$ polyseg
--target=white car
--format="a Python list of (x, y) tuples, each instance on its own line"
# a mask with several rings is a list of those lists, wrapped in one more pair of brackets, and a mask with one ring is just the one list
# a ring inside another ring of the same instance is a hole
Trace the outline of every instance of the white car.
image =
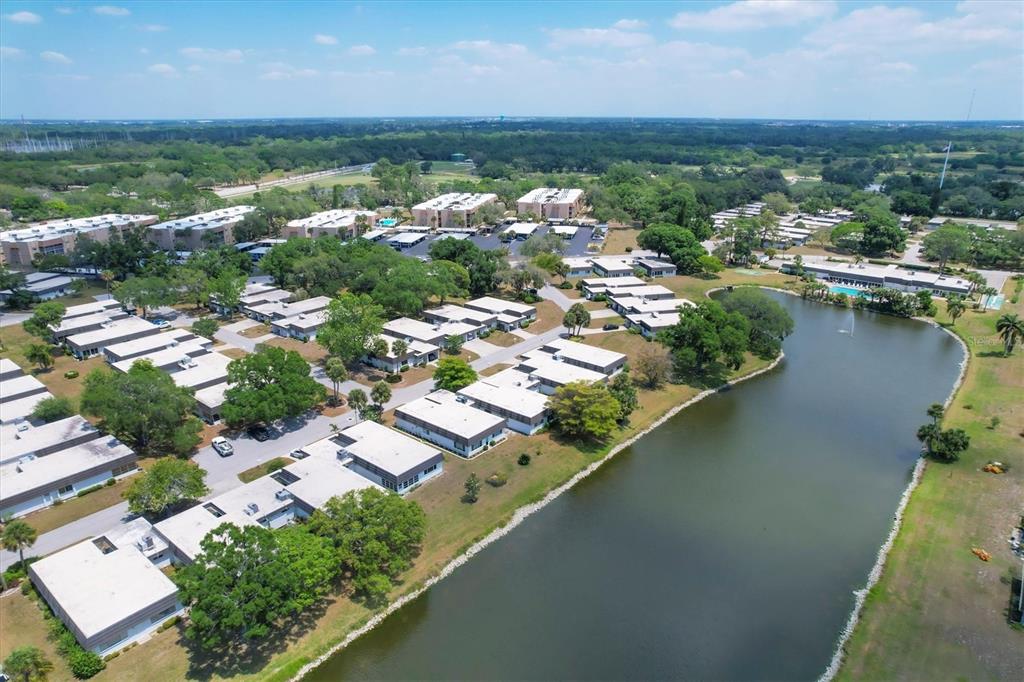
[(226, 457), (233, 454), (233, 447), (224, 437), (215, 437), (211, 444), (214, 450), (222, 457)]

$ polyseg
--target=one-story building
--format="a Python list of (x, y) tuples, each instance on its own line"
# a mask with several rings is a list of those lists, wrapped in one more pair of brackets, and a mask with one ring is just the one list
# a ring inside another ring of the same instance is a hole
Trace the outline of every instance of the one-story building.
[(468, 405), (455, 394), (445, 390), (438, 390), (398, 407), (394, 413), (397, 427), (414, 435), (434, 443), (462, 457), (469, 458), (504, 439), (506, 423), (505, 419)]
[(463, 322), (453, 322), (429, 323), (401, 316), (384, 324), (383, 329), (390, 336), (402, 339), (408, 342), (414, 340), (442, 347), (449, 336), (456, 336), (464, 342), (475, 338), (485, 329), (482, 325)]
[[(929, 291), (935, 295), (944, 296), (951, 294), (966, 296), (972, 291), (974, 284), (968, 280), (927, 271), (900, 268), (894, 265), (883, 266), (863, 263), (829, 262), (805, 262), (802, 266), (804, 272), (826, 281), (858, 287), (870, 288), (885, 287), (907, 292)], [(797, 266), (786, 262), (780, 269), (785, 272), (793, 272)]]
[(471, 308), (451, 304), (447, 304), (436, 308), (424, 311), (423, 315), (426, 321), (432, 323), (464, 323), (493, 330), (497, 325), (497, 316), (492, 313)]
[(472, 406), (505, 419), (509, 428), (527, 435), (533, 435), (547, 423), (548, 412), (547, 407), (547, 396), (539, 392), (522, 387), (507, 384), (501, 381), (495, 382), (486, 377), (459, 390), (458, 395), (469, 400)]
[(343, 430), (332, 439), (339, 448), (338, 456), (349, 469), (385, 488), (403, 494), (427, 480), (441, 474), (443, 467), (443, 453), (436, 447), (375, 422), (367, 420)]
[[(145, 356), (164, 350), (176, 348), (185, 349), (196, 343), (208, 350), (212, 345), (212, 341), (199, 337), (186, 329), (172, 329), (164, 332), (117, 344), (107, 346), (102, 350), (107, 363), (112, 364)], [(187, 354), (193, 354), (186, 350)]]
[(279, 300), (274, 300), (253, 305), (242, 305), (242, 312), (251, 318), (264, 323), (269, 323), (281, 319), (295, 316), (302, 313), (308, 314), (325, 310), (332, 299), (326, 296), (318, 296), (299, 301)]
[[(406, 340), (387, 334), (383, 334), (378, 337), (386, 344), (387, 350), (382, 354), (369, 355), (363, 359), (366, 363), (390, 373), (396, 373), (406, 366), (421, 366), (437, 361), (440, 355), (440, 346), (416, 340)], [(406, 349), (404, 353), (399, 354), (395, 352), (395, 342), (400, 340), (406, 343)]]
[(158, 326), (138, 317), (131, 316), (120, 319), (111, 320), (101, 325), (100, 328), (69, 336), (64, 339), (64, 343), (69, 352), (79, 359), (85, 359), (96, 355), (108, 346), (156, 334), (161, 331)]
[(647, 286), (647, 282), (640, 278), (632, 275), (620, 277), (610, 277), (587, 278), (582, 280), (582, 290), (585, 297), (591, 299), (602, 294), (607, 296), (619, 293), (620, 290), (636, 287)]
[(470, 309), (477, 310), (496, 316), (497, 327), (505, 331), (520, 328), (526, 323), (537, 319), (537, 310), (535, 306), (488, 296), (484, 296), (466, 302), (465, 307)]
[(304, 341), (309, 341), (315, 338), (317, 331), (326, 321), (326, 309), (309, 313), (301, 312), (292, 316), (271, 321), (271, 328), (273, 333), (286, 338), (293, 338)]
[(67, 448), (99, 438), (102, 433), (88, 421), (77, 414), (57, 421), (35, 425), (26, 422), (0, 425), (0, 441), (4, 445), (0, 451), (0, 465), (7, 464), (27, 456), (42, 457)]

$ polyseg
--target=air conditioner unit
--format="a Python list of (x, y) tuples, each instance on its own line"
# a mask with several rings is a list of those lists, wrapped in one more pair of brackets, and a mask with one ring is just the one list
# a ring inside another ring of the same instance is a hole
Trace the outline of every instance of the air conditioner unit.
[(244, 513), (251, 516), (259, 511), (259, 506), (255, 503), (249, 503), (245, 508)]
[(281, 500), (285, 500), (290, 498), (290, 494), (287, 490), (282, 488), (282, 489), (278, 490), (275, 494), (276, 499)]

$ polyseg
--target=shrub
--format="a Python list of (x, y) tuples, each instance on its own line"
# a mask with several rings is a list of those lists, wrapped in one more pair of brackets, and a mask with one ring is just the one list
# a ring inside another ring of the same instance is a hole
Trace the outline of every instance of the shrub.
[(504, 486), (507, 482), (507, 477), (503, 474), (498, 473), (494, 473), (486, 479), (488, 484), (494, 487), (499, 487)]
[(101, 657), (94, 653), (86, 650), (79, 647), (78, 650), (74, 651), (68, 655), (68, 664), (74, 676), (79, 679), (88, 679), (96, 675), (105, 668), (105, 663)]
[(121, 651), (119, 650), (107, 655), (103, 658), (103, 662), (108, 662), (116, 658), (120, 655)]
[(266, 469), (267, 473), (272, 473), (281, 469), (288, 465), (282, 458), (276, 458), (267, 464)]
[(112, 477), (108, 479), (107, 479), (105, 483), (106, 486), (112, 486), (116, 484), (116, 479)]
[(563, 282), (559, 284), (559, 288), (565, 290), (573, 289), (574, 285), (567, 281), (563, 281)]
[(478, 338), (482, 339), (486, 339), (487, 338), (491, 335), (491, 331), (489, 329), (485, 329), (478, 334)]
[(64, 503), (62, 498), (57, 498), (53, 500), (52, 506), (58, 506)]
[(517, 463), (522, 466), (526, 466), (530, 464), (531, 460), (530, 455), (526, 453), (522, 453), (518, 458)]
[(606, 295), (602, 293), (595, 295), (592, 300), (596, 302), (607, 302), (607, 299), (608, 300)]
[(402, 378), (400, 373), (393, 373), (389, 374), (384, 378), (387, 383), (393, 384), (401, 382)]
[(33, 589), (31, 582), (27, 581), (21, 583), (20, 589), (22, 596), (29, 596)]
[(181, 620), (181, 615), (176, 615), (169, 619), (163, 623), (158, 627), (157, 632), (162, 632), (168, 629), (177, 625)]
[(105, 486), (101, 484), (102, 485), (95, 485), (77, 492), (76, 497), (83, 497), (100, 489)]
[(79, 372), (76, 370), (69, 370), (63, 374), (65, 379), (74, 379), (79, 377)]
[(408, 365), (404, 365), (400, 368), (399, 373), (404, 373), (410, 370), (410, 366)]

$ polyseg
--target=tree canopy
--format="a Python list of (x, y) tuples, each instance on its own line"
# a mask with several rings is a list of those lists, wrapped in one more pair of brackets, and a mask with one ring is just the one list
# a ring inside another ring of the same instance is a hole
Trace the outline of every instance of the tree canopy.
[(267, 345), (259, 345), (255, 352), (231, 361), (228, 366), (228, 387), (221, 415), (226, 423), (233, 426), (272, 422), (282, 418), (298, 416), (322, 402), (326, 396), (326, 389), (312, 377), (310, 366), (298, 352)]
[(726, 312), (738, 312), (750, 323), (749, 340), (749, 350), (760, 357), (766, 359), (776, 358), (781, 350), (782, 341), (794, 330), (794, 322), (786, 310), (762, 291), (752, 287), (739, 287), (728, 293), (720, 300)]
[(147, 514), (162, 516), (179, 508), (184, 504), (200, 499), (210, 491), (204, 482), (207, 472), (190, 461), (171, 458), (162, 458), (153, 463), (148, 469), (134, 478), (124, 496), (128, 502), (130, 511), (135, 514)]
[(477, 373), (465, 360), (456, 357), (440, 358), (433, 375), (436, 388), (455, 392), (477, 381)]
[(556, 389), (548, 403), (554, 428), (560, 433), (566, 436), (601, 442), (612, 434), (622, 416), (621, 404), (603, 383), (579, 381), (569, 383)]

